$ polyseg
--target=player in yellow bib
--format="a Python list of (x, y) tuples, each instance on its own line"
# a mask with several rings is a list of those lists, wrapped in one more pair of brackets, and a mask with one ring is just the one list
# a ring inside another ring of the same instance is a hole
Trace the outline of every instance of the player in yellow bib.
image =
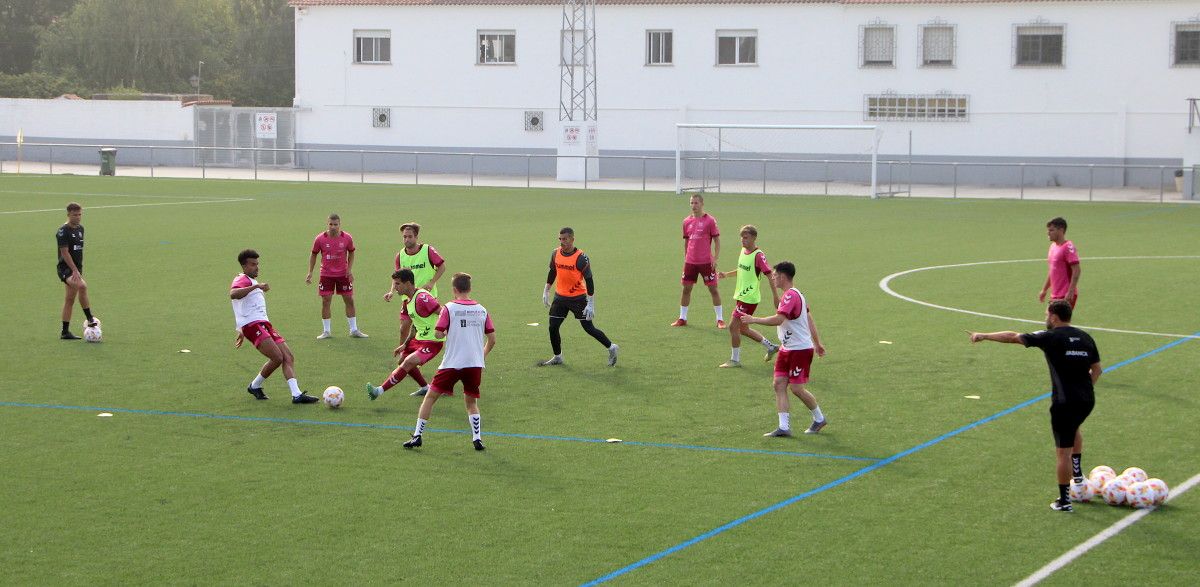
[(742, 249), (738, 258), (738, 267), (732, 271), (718, 273), (719, 278), (736, 277), (735, 307), (729, 328), (732, 350), (730, 360), (720, 365), (721, 369), (741, 367), (740, 357), (741, 337), (745, 336), (761, 344), (767, 351), (764, 360), (769, 362), (780, 348), (762, 335), (753, 330), (739, 318), (743, 315), (752, 316), (761, 300), (761, 279), (765, 275), (770, 286), (774, 307), (779, 305), (779, 293), (770, 277), (772, 271), (766, 260), (765, 253), (755, 245), (758, 233), (754, 225), (745, 225), (740, 230), (740, 234)]
[[(420, 225), (414, 222), (407, 222), (399, 226), (405, 247), (395, 255), (394, 270), (408, 269), (413, 273), (416, 289), (425, 290), (436, 299), (438, 295), (436, 284), (445, 272), (444, 259), (433, 246), (419, 241)], [(412, 325), (411, 317), (403, 312), (403, 308), (407, 301), (402, 294), (401, 299), (402, 311), (400, 317), (400, 325), (402, 333)], [(388, 303), (398, 291), (394, 285), (383, 297)]]

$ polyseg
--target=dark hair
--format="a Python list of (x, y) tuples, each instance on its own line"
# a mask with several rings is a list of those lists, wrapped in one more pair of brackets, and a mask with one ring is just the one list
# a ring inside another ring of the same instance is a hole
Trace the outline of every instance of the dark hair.
[(336, 213), (331, 213), (328, 217), (329, 220), (336, 220), (340, 221), (340, 216)]
[(563, 227), (559, 232), (560, 236), (565, 234), (569, 235), (574, 236), (574, 232), (573, 228), (567, 227)]
[(463, 293), (471, 292), (471, 280), (472, 278), (470, 274), (463, 272), (455, 273), (452, 279), (452, 286), (454, 290)]
[(1065, 300), (1054, 300), (1048, 306), (1049, 313), (1058, 317), (1061, 321), (1069, 323), (1071, 321), (1073, 313), (1070, 303)]
[(75, 202), (71, 202), (66, 205), (66, 210), (68, 213), (76, 211), (81, 211), (82, 209), (81, 205)]
[(773, 266), (774, 271), (782, 273), (787, 276), (790, 280), (794, 280), (796, 269), (794, 264), (788, 261), (783, 261)]
[(238, 261), (240, 265), (244, 266), (248, 259), (258, 259), (260, 255), (258, 252), (252, 249), (245, 249), (239, 253), (238, 257)]
[(1048, 222), (1046, 226), (1049, 227), (1055, 227), (1065, 231), (1067, 230), (1067, 222), (1064, 218), (1060, 217), (1055, 217)]
[(400, 226), (400, 231), (402, 234), (404, 230), (409, 229), (413, 230), (415, 236), (419, 235), (421, 227), (418, 223), (414, 222), (406, 222)]
[(411, 269), (403, 268), (395, 271), (392, 275), (392, 279), (399, 279), (402, 283), (415, 284), (415, 276)]

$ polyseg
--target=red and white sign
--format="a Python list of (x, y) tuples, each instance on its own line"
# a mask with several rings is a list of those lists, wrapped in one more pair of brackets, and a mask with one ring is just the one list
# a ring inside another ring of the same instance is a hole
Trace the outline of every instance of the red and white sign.
[(578, 144), (582, 132), (582, 128), (578, 125), (563, 125), (563, 144)]
[(255, 119), (256, 137), (260, 139), (266, 139), (275, 140), (277, 137), (277, 114), (272, 112), (267, 113), (255, 113)]

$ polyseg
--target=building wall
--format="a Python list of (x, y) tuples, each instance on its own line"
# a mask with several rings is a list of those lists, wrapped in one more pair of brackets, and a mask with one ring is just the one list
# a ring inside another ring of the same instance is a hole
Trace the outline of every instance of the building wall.
[[(970, 95), (970, 117), (968, 122), (871, 122), (885, 128), (882, 153), (905, 154), (911, 129), (915, 155), (958, 159), (1010, 157), (1026, 160), (1177, 161), (1181, 156), (1186, 124), (1186, 99), (1200, 83), (1200, 68), (1170, 67), (1171, 23), (1198, 16), (1194, 2), (1164, 1), (877, 5), (798, 4), (788, 5), (606, 5), (597, 7), (600, 148), (607, 153), (669, 153), (675, 148), (674, 123), (863, 124), (863, 95), (885, 92), (928, 94), (940, 91)], [(301, 146), (357, 146), (411, 148), (551, 150), (557, 147), (558, 64), (561, 11), (558, 6), (364, 6), (308, 8), (296, 16), (298, 141)], [(1063, 68), (1013, 68), (1013, 26), (1038, 19), (1066, 26)], [(956, 68), (918, 68), (919, 26), (936, 18), (957, 26)], [(896, 26), (896, 68), (859, 68), (859, 27), (877, 19)], [(755, 29), (759, 33), (757, 66), (715, 66), (716, 29)], [(476, 29), (513, 29), (517, 34), (516, 65), (475, 65)], [(352, 64), (354, 29), (390, 29), (393, 61), (385, 65)], [(645, 29), (674, 30), (674, 66), (645, 66)], [(524, 131), (524, 110), (544, 110), (548, 123), (544, 132)], [(392, 128), (371, 128), (371, 107), (391, 107)]]
[[(192, 146), (194, 128), (192, 107), (181, 107), (180, 102), (158, 101), (31, 99), (16, 99), (0, 98), (0, 142), (14, 142), (18, 131), (23, 132), (25, 143), (49, 143), (84, 145), (129, 146), (133, 145)], [(95, 147), (42, 147), (26, 145), (21, 155), (25, 160), (52, 161), (60, 163), (94, 163), (99, 160)], [(156, 164), (191, 164), (193, 157), (191, 151), (155, 150), (127, 148), (119, 149), (118, 160), (123, 163), (147, 165), (152, 161)], [(15, 146), (0, 147), (0, 158), (16, 159)]]

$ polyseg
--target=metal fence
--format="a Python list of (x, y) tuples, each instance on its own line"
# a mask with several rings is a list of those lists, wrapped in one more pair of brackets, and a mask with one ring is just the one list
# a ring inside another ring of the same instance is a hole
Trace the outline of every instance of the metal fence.
[[(599, 160), (599, 175), (579, 182), (556, 181), (557, 154), (329, 149), (282, 149), (141, 145), (119, 145), (117, 174), (126, 176), (357, 182), (361, 183), (522, 187), (556, 187), (658, 191), (674, 191), (675, 157), (669, 156), (624, 155), (572, 156)], [(927, 197), (1131, 201), (1177, 201), (1191, 199), (1182, 195), (1180, 184), (1200, 185), (1200, 165), (1186, 170), (1192, 182), (1183, 182), (1185, 170), (1177, 165), (1145, 165), (1000, 162), (916, 161), (882, 158), (878, 162), (878, 195)], [(716, 160), (709, 157), (683, 157), (686, 162), (720, 167), (722, 181), (715, 191), (737, 193), (870, 196), (869, 162), (853, 158), (753, 158)], [(0, 173), (95, 174), (99, 169), (99, 149), (110, 145), (88, 144), (0, 142)], [(243, 161), (245, 166), (209, 165), (214, 161)], [(285, 166), (260, 163), (283, 160), (294, 162)]]

